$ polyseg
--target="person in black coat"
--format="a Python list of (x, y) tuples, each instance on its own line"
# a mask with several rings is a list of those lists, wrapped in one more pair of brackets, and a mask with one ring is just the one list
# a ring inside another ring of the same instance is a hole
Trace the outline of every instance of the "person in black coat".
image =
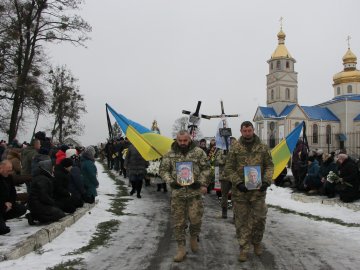
[(340, 199), (344, 202), (351, 202), (360, 198), (359, 193), (359, 188), (360, 180), (359, 171), (356, 164), (354, 160), (350, 158), (347, 154), (338, 154), (339, 172), (339, 176), (341, 179), (340, 184), (337, 185), (336, 189), (340, 195)]
[(137, 198), (141, 198), (141, 195), (140, 195), (144, 178), (146, 173), (146, 168), (148, 167), (149, 163), (149, 162), (144, 159), (133, 145), (130, 145), (128, 149), (124, 164), (125, 167), (128, 173), (130, 182), (131, 182), (132, 188), (130, 195), (134, 195), (135, 191), (137, 192)]
[(32, 182), (32, 187), (29, 196), (28, 207), (30, 211), (26, 216), (30, 225), (34, 225), (36, 220), (42, 223), (54, 222), (60, 219), (66, 215), (61, 209), (56, 206), (55, 201), (53, 195), (53, 180), (54, 176), (52, 172), (53, 168), (52, 162), (49, 158), (49, 160), (41, 161), (38, 164), (38, 169), (34, 172), (34, 176)]
[(69, 190), (69, 185), (71, 176), (70, 173), (73, 164), (72, 160), (68, 158), (64, 158), (59, 164), (55, 166), (53, 184), (54, 182), (54, 196), (56, 204), (62, 210), (67, 213), (74, 213), (78, 204), (75, 199), (71, 194)]
[(86, 202), (85, 193), (85, 189), (83, 177), (81, 173), (80, 164), (80, 158), (76, 149), (68, 149), (66, 152), (66, 158), (70, 158), (73, 162), (73, 165), (70, 171), (70, 179), (68, 189), (70, 192), (72, 196), (76, 201), (76, 207), (82, 207), (85, 199)]
[(13, 170), (12, 164), (9, 160), (5, 160), (0, 163), (0, 235), (2, 235), (10, 232), (10, 228), (6, 225), (5, 220), (11, 219), (19, 217), (25, 214), (26, 210), (25, 206), (20, 204), (16, 203), (16, 195), (17, 197), (16, 191), (13, 180), (11, 174)]

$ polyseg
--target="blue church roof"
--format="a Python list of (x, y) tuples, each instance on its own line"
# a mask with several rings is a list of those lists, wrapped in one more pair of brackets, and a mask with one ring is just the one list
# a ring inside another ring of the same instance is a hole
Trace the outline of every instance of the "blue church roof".
[(345, 100), (349, 100), (353, 101), (360, 100), (360, 95), (354, 94), (347, 94), (349, 95), (344, 95), (338, 96), (333, 98), (332, 100), (336, 101)]
[[(340, 121), (336, 115), (333, 112), (327, 108), (316, 106), (300, 106), (308, 117), (313, 120), (335, 121)], [(279, 115), (278, 115), (272, 107), (259, 107), (260, 110), (264, 118), (282, 118), (286, 117), (293, 109), (297, 105), (293, 104), (291, 105), (287, 105)], [(360, 120), (360, 114), (358, 117), (357, 115), (358, 120)]]
[(340, 121), (335, 114), (334, 114), (327, 108), (325, 108), (317, 106), (301, 106), (301, 107), (310, 119), (315, 120), (335, 121)]
[(286, 116), (292, 111), (295, 106), (295, 104), (291, 104), (293, 105), (287, 105), (280, 114), (279, 117), (284, 117)]
[(360, 121), (360, 114), (354, 118), (354, 121)]
[(272, 107), (259, 107), (260, 110), (264, 118), (274, 118), (278, 117), (275, 111)]

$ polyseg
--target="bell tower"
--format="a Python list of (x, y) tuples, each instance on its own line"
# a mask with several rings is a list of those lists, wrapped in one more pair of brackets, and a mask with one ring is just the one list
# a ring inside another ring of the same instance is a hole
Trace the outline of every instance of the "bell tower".
[(267, 107), (273, 107), (277, 114), (280, 114), (284, 108), (288, 105), (293, 104), (297, 104), (298, 100), (297, 71), (295, 73), (294, 66), (296, 61), (291, 55), (287, 49), (285, 45), (285, 40), (286, 36), (282, 29), (282, 17), (281, 20), (281, 24), (280, 31), (277, 35), (278, 39), (278, 45), (271, 57), (267, 62), (269, 65), (269, 72), (267, 75)]

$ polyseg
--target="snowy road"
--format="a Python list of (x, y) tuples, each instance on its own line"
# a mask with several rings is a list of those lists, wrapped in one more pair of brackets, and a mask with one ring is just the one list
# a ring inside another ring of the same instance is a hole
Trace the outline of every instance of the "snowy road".
[(170, 220), (169, 195), (157, 192), (154, 187), (146, 187), (141, 200), (135, 199), (129, 202), (126, 212), (128, 213), (127, 219), (123, 220), (109, 247), (103, 248), (92, 254), (86, 262), (87, 269), (155, 269), (255, 269), (358, 269), (360, 244), (360, 227), (349, 227), (324, 221), (317, 221), (294, 214), (284, 213), (273, 208), (269, 208), (266, 231), (264, 238), (265, 251), (262, 256), (258, 257), (251, 253), (247, 262), (239, 263), (237, 259), (239, 249), (235, 236), (235, 229), (231, 218), (224, 220), (220, 218), (220, 208), (216, 199), (215, 195), (205, 196), (205, 212), (200, 243), (200, 252), (196, 255), (191, 252), (189, 247), (185, 262), (175, 263), (171, 260), (176, 251), (176, 244), (172, 236)]

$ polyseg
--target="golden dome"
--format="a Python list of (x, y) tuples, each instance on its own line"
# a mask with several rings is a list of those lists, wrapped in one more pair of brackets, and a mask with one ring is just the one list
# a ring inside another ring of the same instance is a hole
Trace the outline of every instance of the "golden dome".
[(281, 29), (279, 33), (277, 34), (278, 40), (278, 45), (277, 47), (271, 56), (271, 59), (282, 58), (292, 58), (291, 54), (290, 54), (285, 45), (285, 39), (286, 35)]
[(278, 39), (285, 39), (286, 35), (282, 30), (282, 28), (278, 34), (277, 33)]
[(340, 84), (343, 83), (356, 82), (360, 82), (360, 71), (358, 70), (352, 70), (350, 71), (343, 71), (338, 73), (333, 76), (334, 85)]
[(342, 59), (344, 64), (349, 63), (355, 63), (356, 65), (357, 61), (357, 58), (355, 54), (349, 49), (351, 48), (349, 48), (346, 53), (343, 57)]
[(349, 48), (345, 54), (342, 59), (343, 60), (344, 70), (338, 73), (333, 76), (334, 85), (340, 84), (343, 83), (360, 82), (360, 71), (356, 69), (357, 58), (355, 54)]

